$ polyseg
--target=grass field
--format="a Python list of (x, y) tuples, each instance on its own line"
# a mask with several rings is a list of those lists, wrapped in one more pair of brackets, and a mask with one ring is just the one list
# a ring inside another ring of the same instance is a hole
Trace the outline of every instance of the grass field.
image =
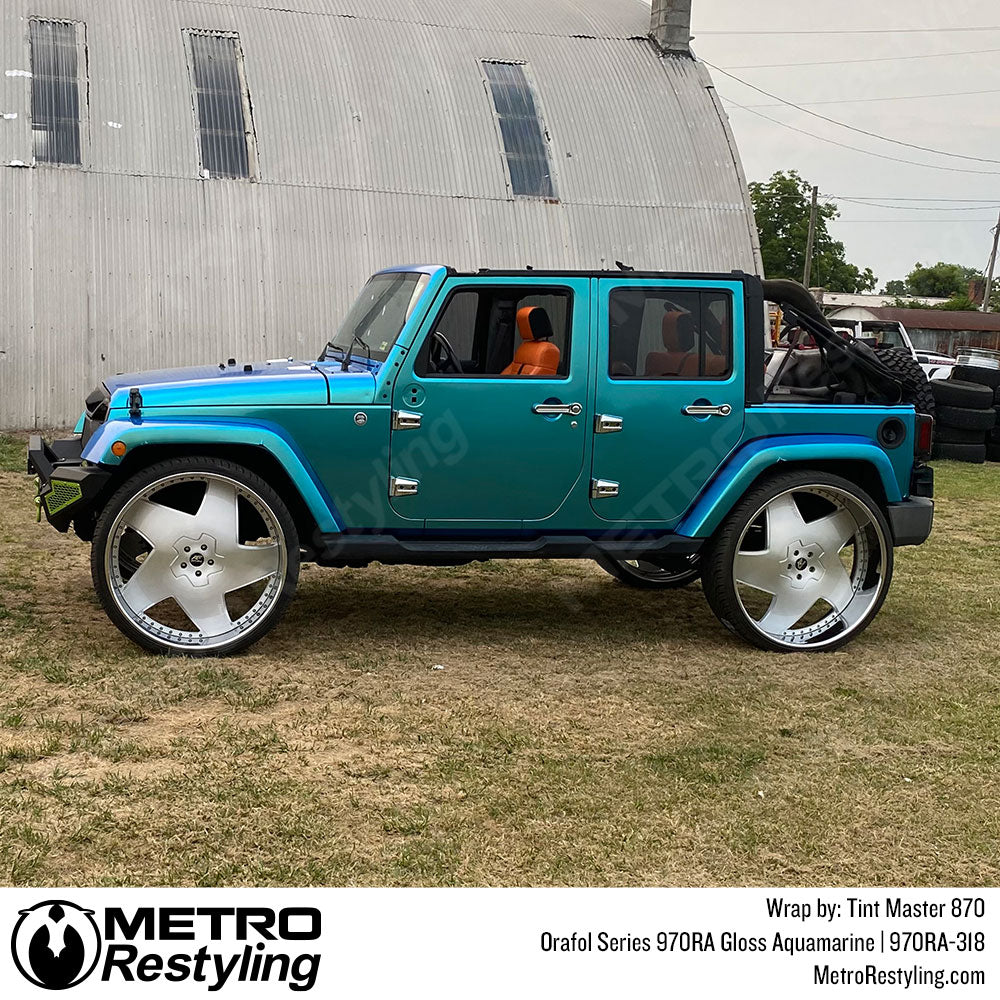
[(0, 437), (0, 684), (0, 883), (67, 885), (167, 884), (946, 885), (1000, 885), (1000, 468), (939, 464), (937, 526), (927, 546), (898, 551), (896, 578), (886, 606), (870, 630), (842, 653), (773, 656), (745, 647), (716, 624), (697, 585), (666, 597), (627, 590), (588, 562), (505, 563), (449, 570), (377, 567), (360, 571), (305, 569), (296, 603), (282, 627), (249, 654), (226, 662), (165, 659), (142, 654), (109, 625), (92, 594), (86, 545), (33, 522), (32, 485), (22, 473), (23, 441)]

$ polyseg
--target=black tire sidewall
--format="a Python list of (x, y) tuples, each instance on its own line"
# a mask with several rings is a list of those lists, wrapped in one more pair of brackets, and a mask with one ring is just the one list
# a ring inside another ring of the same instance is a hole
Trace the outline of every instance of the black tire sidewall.
[(622, 565), (622, 562), (606, 556), (599, 556), (595, 560), (599, 566), (621, 583), (632, 588), (650, 590), (670, 590), (683, 588), (696, 581), (701, 576), (700, 567), (693, 569), (688, 573), (672, 579), (656, 581), (643, 578), (630, 572), (627, 566)]
[(988, 387), (975, 383), (958, 380), (949, 379), (931, 381), (932, 391), (938, 406), (953, 406), (976, 409), (985, 409), (993, 406), (991, 391)]
[(996, 423), (996, 413), (992, 407), (982, 409), (951, 406), (942, 406), (938, 407), (937, 420), (940, 425), (965, 430), (976, 430), (984, 433), (992, 429)]
[(988, 387), (994, 390), (1000, 387), (1000, 369), (989, 368), (973, 365), (956, 365), (953, 374), (954, 378), (967, 382)]
[[(136, 473), (119, 487), (102, 510), (96, 526), (91, 549), (91, 573), (96, 593), (108, 617), (125, 636), (148, 651), (162, 655), (198, 657), (222, 657), (234, 654), (257, 642), (278, 624), (294, 597), (298, 581), (300, 566), (299, 538), (295, 523), (286, 505), (274, 489), (257, 474), (236, 463), (210, 456), (195, 456), (170, 459), (151, 465)], [(112, 593), (105, 566), (105, 554), (114, 522), (122, 510), (137, 493), (166, 476), (201, 472), (221, 475), (233, 480), (257, 494), (271, 510), (282, 529), (286, 551), (286, 571), (280, 594), (262, 618), (241, 635), (222, 646), (204, 650), (194, 647), (174, 647), (161, 642), (138, 627), (119, 607)]]
[[(892, 532), (881, 506), (860, 487), (846, 479), (829, 473), (804, 469), (769, 475), (751, 487), (736, 505), (707, 544), (702, 561), (702, 583), (709, 604), (721, 623), (742, 638), (761, 649), (778, 652), (828, 652), (836, 650), (857, 638), (876, 617), (884, 602), (891, 584), (894, 560)], [(881, 593), (860, 622), (851, 632), (821, 645), (784, 645), (761, 633), (749, 619), (739, 599), (733, 576), (733, 565), (743, 533), (762, 507), (776, 497), (790, 490), (807, 486), (831, 486), (848, 493), (871, 512), (884, 536), (886, 545), (886, 560), (883, 568)]]

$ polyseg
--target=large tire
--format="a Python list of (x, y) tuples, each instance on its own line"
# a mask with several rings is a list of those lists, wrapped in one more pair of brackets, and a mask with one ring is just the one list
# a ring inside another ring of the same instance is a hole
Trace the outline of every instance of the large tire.
[(985, 409), (993, 406), (993, 392), (988, 388), (975, 383), (950, 380), (936, 380), (931, 383), (932, 391), (938, 406), (957, 406), (966, 408)]
[(1000, 369), (990, 368), (971, 365), (956, 365), (952, 376), (957, 379), (989, 387), (995, 390), (1000, 386)]
[(938, 424), (934, 431), (934, 440), (939, 443), (958, 444), (983, 444), (987, 432), (981, 430), (956, 428), (948, 425)]
[(871, 622), (883, 603), (891, 581), (893, 564), (892, 535), (884, 513), (870, 496), (850, 481), (824, 472), (799, 470), (772, 475), (748, 490), (702, 552), (703, 586), (712, 610), (726, 627), (759, 648), (781, 652), (833, 650), (849, 642)]
[(993, 408), (985, 409), (974, 409), (950, 406), (941, 406), (937, 413), (937, 420), (940, 425), (972, 430), (987, 431), (993, 429), (996, 423), (996, 412)]
[(975, 464), (983, 464), (986, 459), (986, 444), (969, 444), (937, 443), (933, 445), (932, 458), (937, 459), (951, 460)]
[(678, 557), (674, 564), (663, 566), (643, 560), (617, 560), (604, 556), (595, 559), (599, 566), (623, 584), (639, 589), (660, 590), (679, 589), (697, 580), (701, 573), (700, 565), (697, 557)]
[(987, 446), (986, 461), (994, 463), (1000, 462), (1000, 443), (992, 443)]
[(91, 556), (92, 575), (98, 596), (111, 621), (130, 639), (151, 652), (168, 655), (217, 656), (231, 655), (253, 644), (277, 625), (294, 596), (299, 574), (300, 556), (297, 528), (285, 504), (270, 485), (254, 473), (230, 461), (209, 457), (187, 457), (160, 462), (138, 473), (121, 486), (106, 505), (96, 525)]
[(903, 387), (903, 401), (912, 403), (918, 413), (935, 415), (935, 398), (929, 381), (922, 367), (907, 350), (899, 348), (878, 350), (877, 356), (879, 361), (899, 380)]

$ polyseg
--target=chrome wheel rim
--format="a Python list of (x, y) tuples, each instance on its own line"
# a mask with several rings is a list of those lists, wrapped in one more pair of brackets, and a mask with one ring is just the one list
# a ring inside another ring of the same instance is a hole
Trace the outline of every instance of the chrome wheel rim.
[(783, 646), (817, 648), (839, 640), (863, 627), (880, 600), (886, 584), (888, 542), (877, 517), (869, 507), (847, 491), (827, 485), (806, 485), (785, 492), (762, 505), (741, 535), (733, 565), (733, 579), (739, 604), (751, 625), (766, 638)]
[(684, 560), (684, 567), (671, 569), (665, 568), (653, 562), (642, 560), (619, 560), (619, 566), (628, 574), (646, 582), (652, 583), (667, 584), (696, 575), (698, 571), (695, 557), (689, 557)]
[(257, 626), (277, 604), (287, 572), (287, 556), (284, 535), (275, 513), (258, 494), (234, 480), (219, 474), (198, 472), (164, 477), (138, 492), (123, 508), (112, 525), (105, 554), (105, 568), (111, 594), (118, 608), (137, 628), (166, 647), (203, 650), (223, 647)]

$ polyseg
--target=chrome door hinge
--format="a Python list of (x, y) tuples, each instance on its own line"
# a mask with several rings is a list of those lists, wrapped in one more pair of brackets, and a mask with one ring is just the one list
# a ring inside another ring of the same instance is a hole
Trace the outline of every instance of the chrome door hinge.
[(400, 477), (392, 477), (390, 480), (390, 497), (401, 497), (417, 495), (419, 490), (419, 481)]
[(422, 414), (401, 410), (394, 410), (392, 416), (392, 421), (391, 426), (392, 430), (403, 430), (416, 429), (420, 427), (422, 422)]
[(592, 479), (591, 485), (590, 495), (592, 499), (596, 499), (613, 498), (619, 496), (620, 484), (616, 482), (598, 479)]
[(595, 419), (595, 434), (607, 434), (621, 432), (623, 428), (623, 417), (612, 415), (598, 414)]

